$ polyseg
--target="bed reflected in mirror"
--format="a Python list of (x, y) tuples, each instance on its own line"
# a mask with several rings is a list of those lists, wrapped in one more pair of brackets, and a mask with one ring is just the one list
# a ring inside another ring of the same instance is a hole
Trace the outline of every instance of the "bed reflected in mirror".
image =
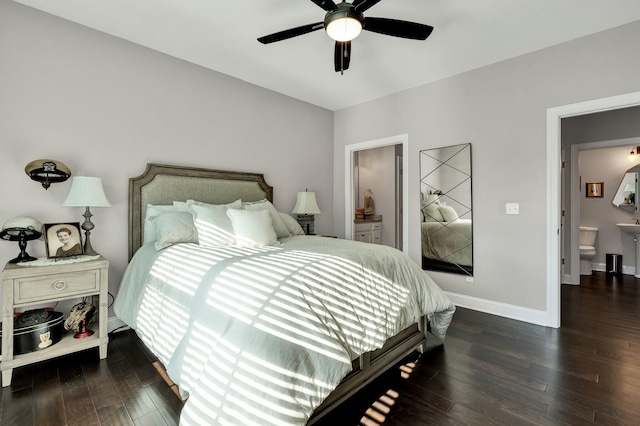
[(421, 235), (422, 269), (455, 273), (473, 276), (472, 190), (471, 157), (471, 144), (457, 145), (420, 151)]

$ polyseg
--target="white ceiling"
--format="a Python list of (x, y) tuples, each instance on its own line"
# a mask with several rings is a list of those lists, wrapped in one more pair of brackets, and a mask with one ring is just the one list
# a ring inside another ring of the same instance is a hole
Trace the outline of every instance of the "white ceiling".
[(386, 36), (365, 31), (353, 42), (350, 68), (343, 76), (333, 70), (333, 41), (321, 30), (266, 46), (256, 41), (258, 37), (305, 24), (322, 21), (326, 12), (308, 0), (13, 0), (18, 2), (158, 51), (331, 110), (337, 110), (600, 31), (640, 20), (640, 0), (383, 0), (366, 12), (364, 16), (403, 19), (427, 24), (436, 28), (425, 42)]

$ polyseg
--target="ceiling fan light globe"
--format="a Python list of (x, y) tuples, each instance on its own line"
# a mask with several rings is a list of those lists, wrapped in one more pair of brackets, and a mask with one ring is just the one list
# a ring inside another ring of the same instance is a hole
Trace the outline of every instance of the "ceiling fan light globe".
[(329, 37), (337, 41), (342, 42), (350, 41), (356, 38), (361, 32), (363, 27), (361, 21), (355, 18), (346, 16), (328, 22), (325, 29)]

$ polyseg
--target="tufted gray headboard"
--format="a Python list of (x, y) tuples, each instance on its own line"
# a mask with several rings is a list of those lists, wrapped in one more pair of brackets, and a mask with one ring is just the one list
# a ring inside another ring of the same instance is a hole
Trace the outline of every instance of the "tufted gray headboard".
[(224, 171), (180, 166), (155, 164), (149, 163), (143, 174), (129, 180), (129, 261), (143, 242), (143, 225), (147, 204), (164, 205), (169, 205), (176, 201), (184, 201), (192, 199), (212, 204), (223, 204), (232, 202), (240, 198), (244, 201), (256, 201), (266, 198), (273, 202), (273, 188), (266, 183), (263, 174), (243, 172)]

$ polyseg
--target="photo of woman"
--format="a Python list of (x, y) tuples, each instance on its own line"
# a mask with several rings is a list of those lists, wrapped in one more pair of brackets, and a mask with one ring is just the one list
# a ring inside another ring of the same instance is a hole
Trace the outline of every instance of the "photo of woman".
[(47, 255), (50, 258), (62, 258), (71, 256), (82, 255), (83, 253), (79, 223), (63, 223), (59, 224), (45, 224), (45, 228)]

